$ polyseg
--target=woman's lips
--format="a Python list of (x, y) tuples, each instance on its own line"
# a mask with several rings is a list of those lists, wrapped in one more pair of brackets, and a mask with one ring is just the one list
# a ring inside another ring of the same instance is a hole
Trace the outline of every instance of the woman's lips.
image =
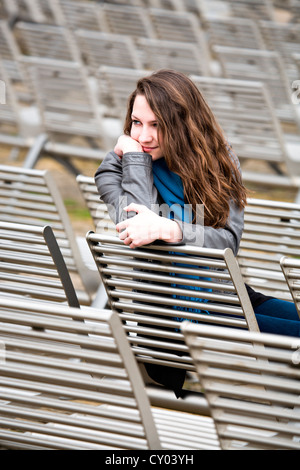
[(152, 147), (154, 148), (148, 147), (146, 147), (142, 146), (143, 151), (147, 153), (149, 153), (157, 148), (158, 147)]

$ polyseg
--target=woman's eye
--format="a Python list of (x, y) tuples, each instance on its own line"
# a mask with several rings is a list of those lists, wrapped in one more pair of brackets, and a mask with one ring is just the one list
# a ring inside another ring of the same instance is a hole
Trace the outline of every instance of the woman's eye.
[(142, 123), (140, 121), (136, 120), (132, 120), (132, 124), (135, 125), (139, 125)]

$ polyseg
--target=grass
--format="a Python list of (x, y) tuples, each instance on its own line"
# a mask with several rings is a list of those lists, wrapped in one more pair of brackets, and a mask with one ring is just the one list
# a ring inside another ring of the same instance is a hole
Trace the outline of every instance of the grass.
[(83, 207), (79, 204), (77, 200), (69, 199), (65, 199), (64, 202), (69, 215), (72, 220), (81, 220), (85, 221), (90, 220), (91, 217), (88, 209)]

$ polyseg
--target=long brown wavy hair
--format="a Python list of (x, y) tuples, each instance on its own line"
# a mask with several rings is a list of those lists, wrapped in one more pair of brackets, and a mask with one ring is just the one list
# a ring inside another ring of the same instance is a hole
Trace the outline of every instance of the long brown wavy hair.
[(180, 176), (183, 184), (185, 201), (192, 206), (195, 215), (197, 204), (204, 204), (204, 225), (220, 228), (225, 226), (229, 215), (230, 204), (233, 200), (240, 209), (245, 208), (247, 195), (246, 190), (242, 183), (238, 160), (230, 150), (221, 128), (197, 86), (185, 74), (172, 70), (160, 70), (138, 80), (136, 88), (129, 98), (127, 112), (124, 125), (124, 133), (130, 135), (132, 120), (131, 116), (135, 97), (139, 95), (144, 95), (157, 120), (159, 141), (168, 168)]

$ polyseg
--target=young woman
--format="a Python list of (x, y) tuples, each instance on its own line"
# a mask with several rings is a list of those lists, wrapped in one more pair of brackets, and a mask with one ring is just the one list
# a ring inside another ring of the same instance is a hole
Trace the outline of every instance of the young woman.
[[(171, 70), (161, 70), (139, 80), (136, 89), (129, 98), (124, 130), (113, 151), (108, 154), (96, 172), (95, 180), (100, 196), (114, 211), (113, 217), (121, 240), (132, 248), (147, 244), (157, 240), (173, 243), (196, 243), (206, 247), (222, 249), (229, 246), (237, 254), (243, 229), (243, 221), (247, 195), (241, 179), (240, 166), (213, 114), (196, 85), (184, 74)], [(294, 303), (267, 297), (246, 286), (261, 331), (300, 337), (300, 322)], [(162, 203), (183, 208), (173, 218), (161, 216), (159, 209)], [(198, 207), (204, 206), (204, 221), (197, 223)], [(185, 211), (186, 205), (193, 210)]]

